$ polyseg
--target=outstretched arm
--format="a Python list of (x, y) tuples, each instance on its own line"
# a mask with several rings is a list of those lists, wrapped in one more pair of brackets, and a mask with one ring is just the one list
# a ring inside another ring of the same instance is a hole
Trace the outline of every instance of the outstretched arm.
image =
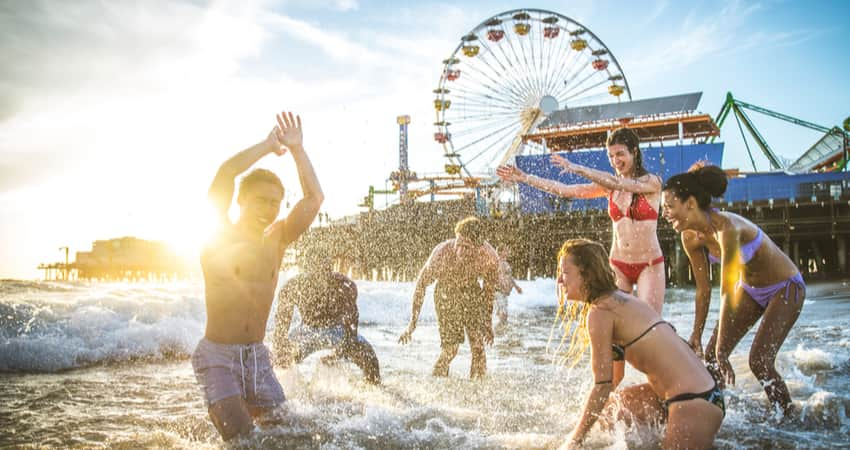
[(661, 190), (661, 180), (657, 176), (649, 174), (638, 178), (630, 178), (620, 177), (608, 172), (590, 168), (585, 166), (573, 163), (567, 159), (558, 154), (554, 154), (550, 157), (552, 163), (562, 168), (562, 173), (574, 173), (590, 180), (594, 183), (610, 191), (624, 191), (634, 193), (659, 193)]
[(410, 342), (412, 334), (416, 327), (424, 299), (426, 288), (435, 281), (441, 262), (441, 253), (445, 250), (445, 245), (441, 244), (434, 249), (418, 275), (413, 295), (411, 319), (408, 326), (399, 339), (399, 343), (404, 344)]
[(277, 143), (277, 127), (269, 133), (266, 139), (238, 153), (227, 160), (220, 166), (208, 191), (208, 197), (213, 204), (219, 217), (223, 222), (227, 221), (228, 214), (235, 188), (235, 178), (244, 172), (265, 155), (273, 152), (279, 156), (286, 152)]
[(285, 220), (279, 221), (273, 225), (272, 232), (280, 244), (282, 249), (295, 240), (308, 228), (315, 218), (324, 199), (324, 195), (313, 167), (303, 147), (302, 126), (300, 116), (295, 116), (290, 112), (284, 112), (277, 115), (278, 126), (276, 136), (279, 146), (288, 149), (292, 155), (297, 169), (300, 185), (304, 196), (293, 208)]
[(741, 267), (739, 263), (740, 259), (740, 232), (736, 227), (729, 225), (722, 230), (720, 238), (721, 248), (721, 301), (715, 349), (715, 353), (719, 369), (726, 383), (734, 385), (735, 381), (734, 369), (729, 361), (729, 357), (733, 349), (729, 347), (730, 339), (724, 339), (728, 332), (726, 328), (735, 321), (734, 305), (738, 299), (735, 298), (736, 288), (740, 275)]
[(521, 182), (540, 190), (562, 197), (573, 198), (593, 198), (605, 196), (608, 192), (602, 187), (594, 183), (569, 185), (553, 180), (543, 178), (525, 173), (515, 166), (501, 166), (497, 168), (497, 175), (503, 180), (509, 182)]
[(704, 247), (699, 243), (695, 233), (690, 231), (686, 231), (681, 234), (681, 239), (686, 255), (688, 256), (696, 285), (695, 312), (693, 330), (688, 342), (696, 354), (701, 357), (703, 356), (702, 346), (701, 341), (710, 304), (711, 291), (710, 278), (710, 266), (706, 257)]

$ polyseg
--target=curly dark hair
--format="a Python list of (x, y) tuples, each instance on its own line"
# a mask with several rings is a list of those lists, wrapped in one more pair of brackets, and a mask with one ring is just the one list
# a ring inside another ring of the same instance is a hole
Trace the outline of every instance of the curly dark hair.
[(700, 209), (706, 210), (710, 208), (712, 197), (722, 197), (728, 187), (728, 178), (722, 169), (714, 165), (710, 165), (704, 161), (699, 161), (690, 167), (687, 172), (672, 176), (663, 186), (662, 190), (671, 192), (682, 201), (686, 201), (690, 197), (694, 197)]

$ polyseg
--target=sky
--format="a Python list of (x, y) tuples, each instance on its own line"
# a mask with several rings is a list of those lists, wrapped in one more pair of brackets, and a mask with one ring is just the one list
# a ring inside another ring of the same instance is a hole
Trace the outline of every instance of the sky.
[[(433, 98), (444, 60), (455, 50), (462, 37), (488, 18), (507, 10), (530, 7), (554, 11), (582, 23), (606, 44), (624, 71), (634, 100), (701, 91), (700, 111), (715, 116), (729, 91), (741, 100), (824, 126), (838, 125), (850, 115), (849, 62), (845, 44), (850, 41), (850, 3), (842, 1), (797, 2), (793, 1), (538, 1), (535, 5), (491, 0), (462, 2), (344, 0), (115, 2), (34, 0), (25, 2), (0, 2), (0, 200), (0, 278), (38, 278), (37, 263), (62, 260), (59, 247), (69, 246), (72, 253), (89, 250), (94, 240), (126, 236), (168, 241), (187, 254), (195, 253), (214, 225), (205, 193), (218, 166), (231, 155), (263, 139), (274, 124), (274, 113), (291, 109), (302, 116), (306, 150), (318, 173), (326, 198), (322, 210), (334, 219), (355, 213), (370, 184), (382, 189), (398, 162), (396, 115), (411, 115), (409, 165), (418, 173), (439, 172), (445, 160), (433, 137)], [(753, 113), (749, 115), (776, 152), (793, 161), (820, 137), (818, 133)], [(730, 119), (720, 135), (726, 144), (723, 166), (753, 170), (736, 125)], [(268, 156), (257, 164), (280, 173), (288, 192), (284, 210), (301, 196), (292, 158)], [(767, 169), (767, 159), (756, 154), (757, 169)]]

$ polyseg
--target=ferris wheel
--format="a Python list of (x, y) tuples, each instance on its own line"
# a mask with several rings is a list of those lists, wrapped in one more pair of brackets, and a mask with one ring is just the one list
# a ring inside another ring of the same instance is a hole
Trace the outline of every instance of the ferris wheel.
[(444, 61), (434, 103), (436, 114), (434, 139), (441, 145), (447, 160), (445, 167), (447, 174), (468, 177), (492, 178), (495, 166), (503, 164), (520, 150), (523, 136), (531, 131), (549, 114), (555, 110), (618, 101), (624, 96), (631, 101), (631, 94), (624, 73), (611, 52), (599, 38), (579, 22), (554, 12), (536, 9), (523, 9), (504, 12), (487, 19), (461, 38), (460, 43), (450, 57)]

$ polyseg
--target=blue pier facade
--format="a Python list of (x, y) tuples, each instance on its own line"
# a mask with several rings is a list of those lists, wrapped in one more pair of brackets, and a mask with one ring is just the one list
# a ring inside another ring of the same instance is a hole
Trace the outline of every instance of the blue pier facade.
[[(741, 203), (752, 204), (787, 202), (791, 203), (806, 202), (816, 202), (845, 197), (850, 193), (850, 172), (832, 172), (793, 174), (782, 172), (743, 173), (731, 179), (725, 196), (717, 203), (737, 204)], [(673, 175), (686, 171), (697, 161), (707, 161), (712, 164), (721, 165), (723, 154), (723, 143), (712, 143), (642, 148), (645, 166), (649, 172), (657, 174), (666, 180)], [(519, 188), (521, 211), (527, 214), (539, 214), (594, 209), (599, 210), (607, 208), (607, 199), (601, 198), (584, 200), (559, 198), (521, 183)], [(581, 184), (589, 182), (585, 178), (572, 174), (560, 174), (558, 168), (549, 162), (550, 155), (530, 155), (516, 157), (516, 165), (527, 173), (569, 184)], [(608, 172), (612, 172), (605, 149), (560, 153), (565, 157), (576, 163)]]

